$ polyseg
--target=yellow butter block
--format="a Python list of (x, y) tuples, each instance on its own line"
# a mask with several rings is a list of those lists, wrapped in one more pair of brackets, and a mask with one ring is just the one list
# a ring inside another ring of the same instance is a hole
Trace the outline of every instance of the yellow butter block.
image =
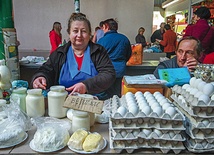
[(84, 130), (80, 129), (76, 131), (75, 131), (70, 138), (67, 144), (69, 146), (72, 148), (79, 150), (83, 150), (83, 143), (85, 139), (88, 135), (88, 132)]
[(90, 152), (96, 150), (98, 146), (102, 139), (102, 136), (98, 133), (90, 133), (86, 138), (84, 142), (83, 143), (83, 150), (87, 152)]

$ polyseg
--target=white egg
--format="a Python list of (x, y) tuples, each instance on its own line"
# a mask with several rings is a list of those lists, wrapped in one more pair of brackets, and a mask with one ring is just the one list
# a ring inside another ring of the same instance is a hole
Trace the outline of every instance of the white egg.
[(162, 104), (163, 106), (163, 104), (168, 102), (168, 100), (167, 99), (163, 99), (159, 102), (161, 106)]
[(197, 88), (198, 90), (198, 86), (201, 81), (202, 83), (202, 79), (198, 78), (200, 79), (196, 79), (194, 83), (194, 88)]
[(168, 107), (165, 112), (171, 116), (172, 119), (173, 117), (176, 113), (176, 111), (174, 107)]
[(165, 110), (172, 105), (169, 103), (165, 103), (164, 105), (163, 103), (162, 109)]
[(141, 110), (145, 115), (149, 115), (151, 113), (151, 109), (150, 106), (146, 106), (142, 109)]
[(211, 96), (214, 92), (214, 87), (211, 83), (207, 83), (203, 88), (203, 93), (209, 96)]
[(166, 99), (165, 98), (164, 96), (158, 96), (158, 98), (156, 98), (158, 102), (161, 102), (162, 99)]
[(120, 106), (117, 110), (118, 114), (119, 112), (121, 116), (124, 116), (126, 114), (127, 110), (124, 106)]
[(138, 114), (139, 110), (137, 106), (132, 106), (129, 108), (129, 112), (131, 112), (134, 116)]
[(194, 93), (194, 97), (199, 98), (203, 93), (204, 92), (198, 91), (195, 95)]
[(144, 92), (144, 96), (146, 97), (148, 95), (152, 95), (149, 91), (145, 91), (147, 92)]
[(197, 88), (199, 88), (197, 89), (203, 92), (203, 88), (206, 84), (206, 82), (202, 81), (198, 84)]
[(151, 105), (150, 106), (153, 111), (155, 107), (161, 107), (161, 105), (160, 104), (156, 102), (157, 103), (154, 103)]
[(184, 84), (182, 87), (182, 89), (186, 90), (189, 86), (190, 88), (190, 85), (188, 84)]
[(210, 99), (208, 95), (202, 94), (198, 99), (198, 101), (202, 101), (206, 104), (208, 104), (210, 101)]
[(153, 112), (155, 112), (158, 116), (162, 116), (163, 112), (163, 109), (159, 106), (155, 107), (154, 106)]
[(137, 91), (135, 94), (135, 96), (143, 96), (143, 93), (141, 91)]
[(196, 77), (192, 77), (189, 82), (190, 86), (193, 87), (194, 87), (194, 84), (196, 80)]
[(192, 95), (196, 94), (199, 90), (195, 88), (192, 88), (190, 91), (191, 96)]
[(145, 135), (148, 136), (150, 135), (152, 131), (150, 130), (152, 129), (144, 129), (142, 130)]
[(161, 94), (161, 93), (157, 91), (152, 95), (155, 97), (159, 94)]
[(67, 118), (71, 120), (72, 120), (73, 114), (73, 109), (69, 109), (67, 112)]

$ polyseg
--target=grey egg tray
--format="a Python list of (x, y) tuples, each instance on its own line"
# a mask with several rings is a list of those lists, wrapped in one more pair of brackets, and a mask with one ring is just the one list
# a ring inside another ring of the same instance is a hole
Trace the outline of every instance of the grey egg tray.
[(115, 153), (120, 153), (124, 150), (125, 150), (129, 153), (133, 153), (135, 151), (133, 150), (142, 149), (160, 149), (163, 153), (167, 153), (171, 150), (176, 154), (180, 153), (183, 150), (185, 150), (185, 148), (182, 142), (183, 141), (171, 141), (161, 140), (149, 139), (139, 138), (136, 140), (113, 140), (111, 137), (110, 139), (110, 149), (114, 150)]
[(196, 140), (191, 139), (187, 139), (184, 143), (184, 144), (189, 151), (191, 152), (198, 153), (209, 152), (214, 151), (214, 144), (207, 141), (208, 140), (203, 140), (199, 142)]
[[(214, 101), (209, 102), (212, 103), (210, 104), (208, 104), (205, 108), (204, 104), (203, 106), (199, 105), (197, 106), (193, 106), (189, 104), (187, 103), (189, 102), (182, 103), (182, 101), (178, 99), (178, 97), (176, 94), (172, 94), (170, 97), (181, 107), (190, 115), (193, 117), (198, 118), (205, 119), (203, 118), (208, 119), (213, 119), (214, 121), (214, 105), (212, 105)], [(200, 103), (202, 102), (201, 100)]]
[(155, 139), (156, 140), (176, 141), (185, 141), (186, 138), (181, 134), (182, 132), (183, 131), (175, 130), (158, 130), (158, 134), (156, 131), (158, 129), (148, 129), (151, 131), (148, 135), (144, 133), (144, 129), (114, 129), (110, 127), (109, 130), (111, 134), (110, 134), (112, 139), (115, 140), (135, 140), (139, 138), (143, 138), (149, 140)]
[(128, 118), (118, 119), (110, 118), (109, 124), (110, 123), (113, 129), (114, 128), (134, 128), (132, 127), (139, 128), (154, 128), (164, 130), (172, 130), (170, 129), (177, 130), (185, 130), (185, 128), (183, 124), (183, 121), (164, 120), (163, 120), (156, 118), (151, 118), (145, 117), (147, 118), (138, 118), (126, 119)]

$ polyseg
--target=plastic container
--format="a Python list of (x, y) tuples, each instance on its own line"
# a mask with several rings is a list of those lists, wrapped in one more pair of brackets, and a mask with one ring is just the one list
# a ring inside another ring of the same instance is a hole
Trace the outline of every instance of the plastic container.
[(84, 129), (88, 131), (90, 131), (90, 120), (88, 112), (81, 111), (75, 110), (73, 110), (72, 125), (72, 132), (74, 132), (79, 129)]
[(11, 87), (11, 81), (10, 83), (11, 78), (11, 74), (9, 69), (5, 64), (5, 60), (0, 60), (0, 88), (3, 90), (9, 90)]
[(27, 88), (23, 87), (21, 87), (19, 88), (13, 89), (11, 96), (12, 98), (15, 97), (19, 98), (19, 103), (20, 109), (24, 111), (25, 113), (26, 111), (26, 100), (27, 92)]
[(26, 109), (27, 115), (31, 117), (44, 116), (45, 112), (45, 109), (44, 98), (42, 94), (42, 89), (30, 89), (27, 91), (26, 102)]
[(59, 118), (67, 117), (66, 116), (67, 108), (64, 108), (63, 105), (66, 98), (68, 94), (66, 90), (65, 92), (65, 87), (63, 86), (52, 86), (51, 88), (50, 86), (50, 91), (48, 93), (48, 115), (52, 117)]

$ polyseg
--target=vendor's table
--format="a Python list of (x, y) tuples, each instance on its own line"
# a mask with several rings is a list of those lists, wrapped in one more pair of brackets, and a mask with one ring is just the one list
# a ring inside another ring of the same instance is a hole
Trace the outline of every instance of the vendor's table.
[[(34, 127), (29, 131), (28, 132), (28, 136), (27, 140), (16, 146), (10, 148), (4, 149), (0, 149), (0, 154), (37, 154), (39, 153), (34, 151), (30, 148), (29, 144), (30, 142), (33, 138), (34, 132), (35, 134), (36, 128)], [(98, 154), (103, 154), (110, 153), (115, 154), (114, 150), (112, 150), (110, 149), (109, 140), (109, 127), (108, 123), (106, 124), (95, 124), (91, 129), (92, 132), (99, 132), (108, 142), (107, 147)], [(137, 149), (131, 154), (154, 154), (159, 153), (157, 154), (162, 154), (162, 152), (160, 150), (156, 149)], [(54, 152), (48, 154), (70, 154), (75, 152), (71, 151), (67, 146), (61, 150)], [(183, 151), (179, 154), (192, 154), (187, 151)], [(129, 154), (124, 150), (120, 153), (123, 154)], [(174, 154), (173, 152), (169, 152), (168, 154)], [(39, 154), (41, 154), (40, 152)]]

